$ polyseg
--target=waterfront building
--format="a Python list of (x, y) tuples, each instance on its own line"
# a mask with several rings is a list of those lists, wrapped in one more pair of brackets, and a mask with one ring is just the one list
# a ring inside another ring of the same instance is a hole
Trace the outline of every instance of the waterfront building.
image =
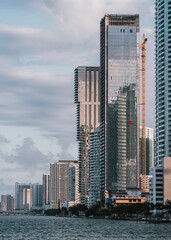
[[(78, 191), (77, 193), (78, 187), (78, 177), (78, 161), (73, 161), (61, 160), (53, 164), (52, 162), (50, 165), (50, 202), (51, 208), (56, 208), (56, 209), (61, 207), (63, 203), (69, 200), (69, 195), (73, 200), (73, 195), (76, 195), (74, 200), (77, 204), (78, 202)], [(75, 168), (74, 174), (73, 175), (73, 170), (72, 167), (76, 167)], [(73, 193), (75, 190), (75, 194)], [(69, 174), (70, 171), (70, 176)], [(71, 185), (73, 184), (74, 186)]]
[(158, 166), (151, 169), (151, 174), (152, 176), (150, 180), (150, 199), (153, 204), (165, 204), (166, 200), (171, 200), (171, 193), (170, 189), (171, 183), (171, 157), (165, 157), (164, 159), (163, 166)]
[[(154, 143), (153, 128), (146, 127), (146, 175), (149, 175), (150, 171), (150, 168), (154, 167)], [(139, 170), (141, 175), (142, 173), (142, 126), (140, 126), (140, 146), (139, 150), (140, 148), (139, 163)]]
[(46, 174), (43, 174), (43, 205), (44, 209), (50, 208), (49, 207), (50, 203), (50, 173)]
[(100, 201), (100, 126), (96, 128), (96, 130), (92, 133), (90, 135), (90, 147), (88, 156), (89, 168), (89, 175), (88, 184), (89, 188), (88, 191), (89, 201), (88, 206), (90, 206), (94, 205), (98, 202)]
[(83, 205), (85, 202), (85, 197), (88, 193), (88, 178), (89, 174), (88, 169), (88, 150), (90, 147), (90, 133), (94, 132), (100, 122), (100, 90), (99, 77), (100, 67), (88, 67), (84, 66), (82, 67), (77, 67), (75, 70), (75, 100), (77, 111), (77, 139), (79, 146), (78, 145), (79, 151), (79, 188), (80, 200)]
[(15, 209), (15, 199), (13, 195), (8, 194), (6, 195), (1, 195), (1, 211), (11, 211)]
[(165, 157), (164, 160), (164, 169), (163, 171), (164, 175), (163, 179), (164, 185), (164, 195), (163, 193), (164, 205), (166, 201), (167, 200), (171, 200), (171, 157)]
[(164, 203), (163, 194), (164, 189), (162, 188), (164, 187), (163, 184), (164, 184), (163, 181), (163, 167), (159, 166), (157, 167), (155, 167), (151, 169), (151, 174), (152, 176), (150, 180), (150, 201), (154, 204), (162, 204)]
[(106, 14), (101, 21), (100, 46), (101, 84), (101, 117), (100, 121), (101, 133), (100, 151), (101, 173), (101, 199), (108, 198), (114, 192), (118, 190), (123, 191), (129, 188), (136, 188), (139, 184), (139, 15), (120, 15)]
[(21, 184), (16, 182), (15, 185), (15, 193), (16, 203), (16, 207), (17, 211), (19, 209), (23, 209), (23, 189), (31, 189), (31, 183), (29, 184)]
[(43, 185), (38, 183), (35, 183), (31, 185), (31, 208), (34, 209), (42, 209), (43, 207)]

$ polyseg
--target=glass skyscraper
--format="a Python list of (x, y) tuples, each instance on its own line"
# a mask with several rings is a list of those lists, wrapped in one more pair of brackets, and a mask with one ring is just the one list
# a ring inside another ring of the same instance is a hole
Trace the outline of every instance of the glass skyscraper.
[(136, 188), (138, 183), (139, 173), (139, 107), (139, 26), (139, 15), (114, 15), (106, 14), (101, 21), (100, 57), (101, 71), (101, 137), (101, 148), (100, 152), (101, 170), (101, 198), (107, 197), (114, 192), (119, 190), (124, 191), (128, 188)]
[(95, 131), (100, 122), (100, 90), (99, 77), (100, 67), (90, 67), (82, 66), (84, 67), (79, 67), (75, 69), (75, 101), (77, 109), (77, 140), (79, 144), (79, 188), (80, 200), (83, 205), (85, 202), (85, 197), (88, 193), (88, 181), (89, 173), (88, 150), (90, 147), (90, 134)]
[(156, 130), (155, 153), (155, 162), (157, 166), (163, 166), (164, 157), (168, 157), (171, 156), (171, 1), (165, 0), (156, 0), (155, 3), (156, 12), (155, 13), (155, 27), (156, 33), (155, 37), (156, 47), (155, 51), (156, 59), (155, 66), (156, 64), (156, 100), (155, 98), (156, 106)]

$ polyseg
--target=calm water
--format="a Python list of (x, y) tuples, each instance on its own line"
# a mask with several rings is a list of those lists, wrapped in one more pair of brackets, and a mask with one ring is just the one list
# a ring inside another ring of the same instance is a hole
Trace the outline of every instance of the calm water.
[(108, 239), (130, 240), (134, 239), (139, 240), (143, 239), (154, 240), (160, 239), (167, 240), (171, 240), (171, 224), (149, 224), (142, 222), (127, 221), (105, 220), (86, 219), (68, 218), (47, 217), (31, 216), (0, 216), (0, 240), (11, 239), (15, 240), (22, 239), (34, 239), (38, 240), (43, 239), (47, 239), (51, 240), (56, 239), (67, 239), (71, 240), (82, 239), (92, 240), (95, 239), (99, 240)]

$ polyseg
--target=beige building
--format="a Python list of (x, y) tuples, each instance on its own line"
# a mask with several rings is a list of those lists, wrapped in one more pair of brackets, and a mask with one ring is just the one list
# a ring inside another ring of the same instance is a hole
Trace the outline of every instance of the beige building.
[(166, 200), (171, 200), (171, 157), (164, 157), (164, 162), (163, 166), (161, 166), (155, 167), (151, 169), (152, 177), (150, 180), (150, 192), (151, 202), (153, 202), (153, 204), (159, 204), (157, 203), (164, 204), (165, 204)]
[(62, 161), (60, 160), (59, 162), (50, 164), (50, 202), (51, 208), (60, 208), (65, 201), (70, 200), (74, 200), (77, 204), (79, 200), (78, 197), (78, 162), (76, 161)]
[(171, 201), (171, 157), (165, 157), (164, 160), (164, 204), (168, 198), (169, 201), (170, 199)]

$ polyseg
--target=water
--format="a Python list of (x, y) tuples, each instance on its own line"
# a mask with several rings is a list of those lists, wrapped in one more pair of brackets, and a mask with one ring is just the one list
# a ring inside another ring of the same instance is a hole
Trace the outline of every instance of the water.
[(54, 240), (58, 239), (79, 240), (77, 239), (86, 240), (101, 240), (105, 239), (110, 240), (133, 240), (131, 239), (140, 240), (142, 239), (155, 240), (161, 239), (166, 240), (171, 240), (171, 224), (150, 224), (142, 222), (128, 221), (106, 220), (97, 219), (73, 218), (50, 217), (34, 216), (0, 216), (0, 240), (12, 239), (13, 240)]

